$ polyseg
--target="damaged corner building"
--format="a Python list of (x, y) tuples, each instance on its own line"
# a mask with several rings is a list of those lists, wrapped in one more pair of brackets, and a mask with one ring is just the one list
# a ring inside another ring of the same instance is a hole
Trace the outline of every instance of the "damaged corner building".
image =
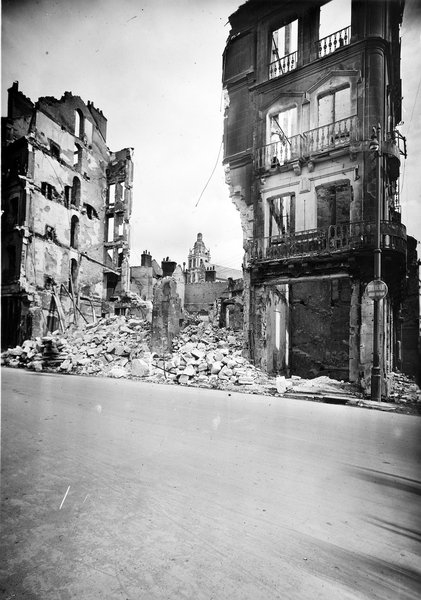
[(8, 91), (8, 114), (2, 121), (2, 348), (12, 347), (26, 339), (82, 322), (90, 322), (114, 309), (109, 301), (118, 283), (124, 289), (129, 287), (129, 222), (131, 211), (133, 170), (132, 149), (128, 148), (112, 153), (106, 145), (107, 120), (98, 108), (67, 91), (60, 100), (44, 96), (34, 103), (21, 92), (16, 81)]
[[(374, 279), (374, 257), (381, 249), (381, 274), (388, 287), (379, 322), (383, 375), (396, 368), (414, 376), (419, 362), (416, 345), (419, 323), (416, 244), (400, 220), (399, 177), (406, 148), (398, 128), (401, 118), (400, 35), (404, 3), (399, 0), (303, 0), (299, 2), (249, 0), (230, 16), (231, 30), (224, 53), (223, 78), (225, 97), (224, 139), (224, 165), (231, 198), (241, 214), (245, 253), (244, 288), (244, 311), (247, 352), (257, 365), (270, 372), (313, 377), (323, 375), (360, 383), (369, 390), (373, 351), (373, 302), (366, 293), (367, 284)], [(376, 244), (377, 219), (379, 219), (380, 245)]]

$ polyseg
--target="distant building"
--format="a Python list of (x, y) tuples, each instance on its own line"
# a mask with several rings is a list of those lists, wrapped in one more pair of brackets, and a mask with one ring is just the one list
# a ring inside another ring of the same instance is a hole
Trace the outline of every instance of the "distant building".
[[(361, 383), (369, 390), (373, 351), (373, 301), (366, 295), (366, 286), (374, 277), (373, 259), (375, 246), (376, 217), (379, 213), (382, 274), (389, 291), (382, 303), (381, 337), (382, 373), (420, 363), (415, 347), (419, 329), (419, 312), (414, 316), (419, 287), (415, 248), (401, 221), (399, 194), (399, 174), (406, 149), (398, 128), (401, 118), (400, 42), (399, 33), (404, 3), (399, 0), (301, 0), (297, 2), (248, 0), (229, 19), (231, 29), (224, 54), (223, 79), (225, 99), (224, 166), (232, 200), (240, 211), (246, 252), (244, 278), (244, 324), (249, 356), (261, 367), (271, 372), (309, 376), (325, 375)], [(415, 299), (409, 307), (406, 301), (408, 288)], [(407, 263), (407, 247), (411, 247), (411, 264)]]
[(242, 279), (242, 271), (218, 265), (211, 262), (210, 250), (205, 246), (202, 233), (197, 233), (197, 239), (189, 252), (188, 257), (187, 267), (185, 271), (185, 291), (184, 306), (188, 312), (196, 313), (201, 312), (207, 315), (211, 310), (215, 310), (215, 305), (220, 299), (223, 292), (227, 290), (227, 287), (230, 280)]
[(67, 91), (60, 100), (44, 96), (35, 103), (20, 92), (16, 81), (9, 90), (7, 117), (2, 120), (2, 347), (13, 346), (32, 336), (44, 335), (47, 331), (66, 327), (72, 323), (89, 321), (111, 310), (107, 304), (117, 284), (129, 286), (129, 223), (132, 201), (133, 166), (130, 147), (112, 154), (106, 144), (107, 120), (98, 108)]

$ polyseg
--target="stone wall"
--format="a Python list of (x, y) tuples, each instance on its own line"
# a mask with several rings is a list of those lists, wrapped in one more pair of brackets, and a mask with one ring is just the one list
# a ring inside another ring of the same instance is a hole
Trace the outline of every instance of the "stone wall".
[(212, 308), (214, 303), (227, 288), (227, 282), (202, 282), (204, 283), (190, 284), (185, 284), (185, 309), (189, 312), (198, 312), (201, 310), (207, 311)]

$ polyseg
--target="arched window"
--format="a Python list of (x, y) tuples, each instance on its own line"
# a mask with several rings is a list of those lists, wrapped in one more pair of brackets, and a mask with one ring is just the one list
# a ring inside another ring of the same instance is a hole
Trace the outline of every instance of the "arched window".
[(82, 138), (84, 134), (84, 117), (82, 112), (80, 109), (76, 109), (75, 112), (75, 124), (74, 133), (76, 137)]
[(78, 248), (79, 234), (79, 220), (77, 216), (73, 215), (71, 219), (70, 245), (72, 248), (76, 249)]
[(78, 264), (76, 260), (71, 258), (70, 265), (70, 266), (69, 289), (71, 293), (75, 294), (77, 291), (77, 286), (78, 268)]
[(71, 203), (74, 207), (78, 208), (80, 204), (81, 192), (81, 187), (80, 180), (76, 177), (73, 178), (73, 183), (71, 197)]

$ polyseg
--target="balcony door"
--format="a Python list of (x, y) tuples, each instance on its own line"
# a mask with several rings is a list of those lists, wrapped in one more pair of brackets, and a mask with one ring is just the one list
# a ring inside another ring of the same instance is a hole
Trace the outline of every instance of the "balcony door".
[(269, 234), (270, 241), (275, 242), (295, 232), (295, 196), (292, 194), (271, 198), (268, 200)]
[(352, 198), (352, 187), (348, 180), (331, 183), (316, 187), (317, 205), (317, 229), (324, 229), (336, 225), (350, 222), (350, 206)]

